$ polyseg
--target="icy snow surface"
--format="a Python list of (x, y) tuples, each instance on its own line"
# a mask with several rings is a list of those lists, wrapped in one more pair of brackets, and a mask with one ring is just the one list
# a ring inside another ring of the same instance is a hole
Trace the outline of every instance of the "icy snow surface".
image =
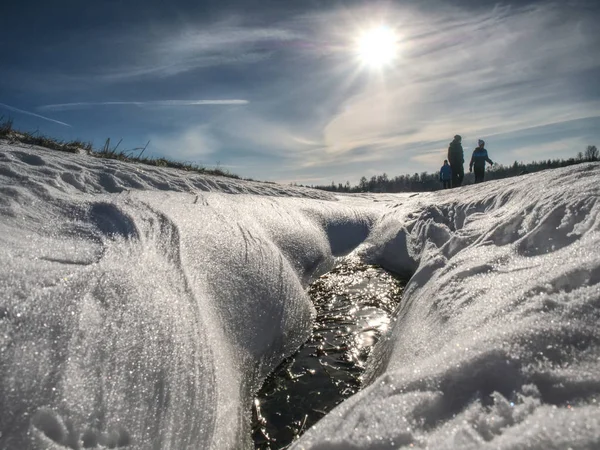
[(389, 336), (380, 342), (370, 360), (364, 389), (337, 407), (295, 443), (294, 448), (532, 448), (600, 448), (600, 224), (599, 220), (600, 164), (587, 164), (438, 193), (336, 196), (314, 190), (220, 178), (0, 143), (0, 448), (92, 448), (179, 449), (252, 447), (249, 430), (250, 403), (265, 376), (308, 337), (315, 312), (305, 291), (310, 279), (333, 267), (336, 257), (352, 252), (370, 262), (412, 276)]

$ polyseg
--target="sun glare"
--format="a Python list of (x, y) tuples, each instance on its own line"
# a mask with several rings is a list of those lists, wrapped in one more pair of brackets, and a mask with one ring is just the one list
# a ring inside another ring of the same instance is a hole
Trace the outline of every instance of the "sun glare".
[(398, 46), (398, 38), (392, 30), (384, 26), (380, 26), (366, 31), (359, 38), (357, 44), (357, 51), (361, 62), (370, 67), (377, 68), (387, 65), (393, 62), (397, 54)]

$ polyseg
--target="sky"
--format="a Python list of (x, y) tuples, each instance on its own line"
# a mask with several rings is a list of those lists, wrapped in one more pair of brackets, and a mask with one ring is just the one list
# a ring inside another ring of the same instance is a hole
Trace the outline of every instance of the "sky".
[[(492, 2), (471, 0), (370, 2), (225, 0), (221, 1), (76, 1), (36, 2), (27, 0), (3, 5), (0, 17), (0, 38), (7, 47), (0, 64), (0, 116), (13, 118), (15, 127), (64, 139), (83, 139), (101, 148), (108, 137), (125, 150), (148, 146), (145, 154), (224, 169), (241, 176), (259, 180), (303, 184), (358, 183), (361, 176), (408, 174), (439, 171), (453, 135), (462, 134), (466, 161), (479, 139), (484, 139), (490, 156), (497, 163), (571, 157), (589, 145), (600, 145), (600, 32), (597, 27), (600, 7), (595, 1)], [(382, 27), (394, 34), (395, 58), (382, 66), (369, 65), (359, 53), (360, 36)]]

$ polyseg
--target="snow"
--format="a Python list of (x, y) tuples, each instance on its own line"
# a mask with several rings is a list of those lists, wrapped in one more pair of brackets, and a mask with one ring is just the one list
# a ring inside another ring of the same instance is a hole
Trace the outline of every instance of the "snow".
[(0, 305), (0, 449), (39, 448), (50, 449), (108, 447), (179, 449), (250, 447), (249, 406), (264, 377), (307, 338), (315, 312), (305, 291), (310, 280), (333, 267), (337, 257), (350, 253), (411, 278), (389, 335), (378, 344), (368, 364), (364, 389), (337, 407), (297, 441), (293, 448), (519, 448), (594, 448), (600, 446), (600, 286), (599, 223), (600, 164), (585, 164), (438, 193), (336, 195), (304, 188), (215, 177), (0, 143), (0, 287), (3, 293)]
[(520, 448), (598, 448), (600, 444), (600, 380), (599, 361), (600, 277), (599, 164), (592, 164), (465, 188), (457, 192), (418, 196), (385, 214), (357, 253), (392, 270), (413, 272), (389, 338), (377, 348), (369, 363), (366, 388), (336, 409), (302, 437), (294, 448), (395, 448), (405, 446), (436, 448)]

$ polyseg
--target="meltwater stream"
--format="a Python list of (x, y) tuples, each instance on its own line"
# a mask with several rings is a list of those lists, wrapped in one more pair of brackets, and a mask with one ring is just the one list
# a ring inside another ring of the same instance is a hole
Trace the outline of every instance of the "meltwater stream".
[(366, 359), (382, 333), (387, 329), (394, 311), (400, 300), (405, 282), (380, 268), (363, 264), (357, 259), (346, 258), (337, 267), (314, 282), (308, 291), (318, 312), (311, 338), (301, 347), (297, 353), (286, 360), (268, 377), (255, 400), (253, 410), (253, 438), (257, 449), (279, 449), (285, 447), (342, 401), (359, 390)]

